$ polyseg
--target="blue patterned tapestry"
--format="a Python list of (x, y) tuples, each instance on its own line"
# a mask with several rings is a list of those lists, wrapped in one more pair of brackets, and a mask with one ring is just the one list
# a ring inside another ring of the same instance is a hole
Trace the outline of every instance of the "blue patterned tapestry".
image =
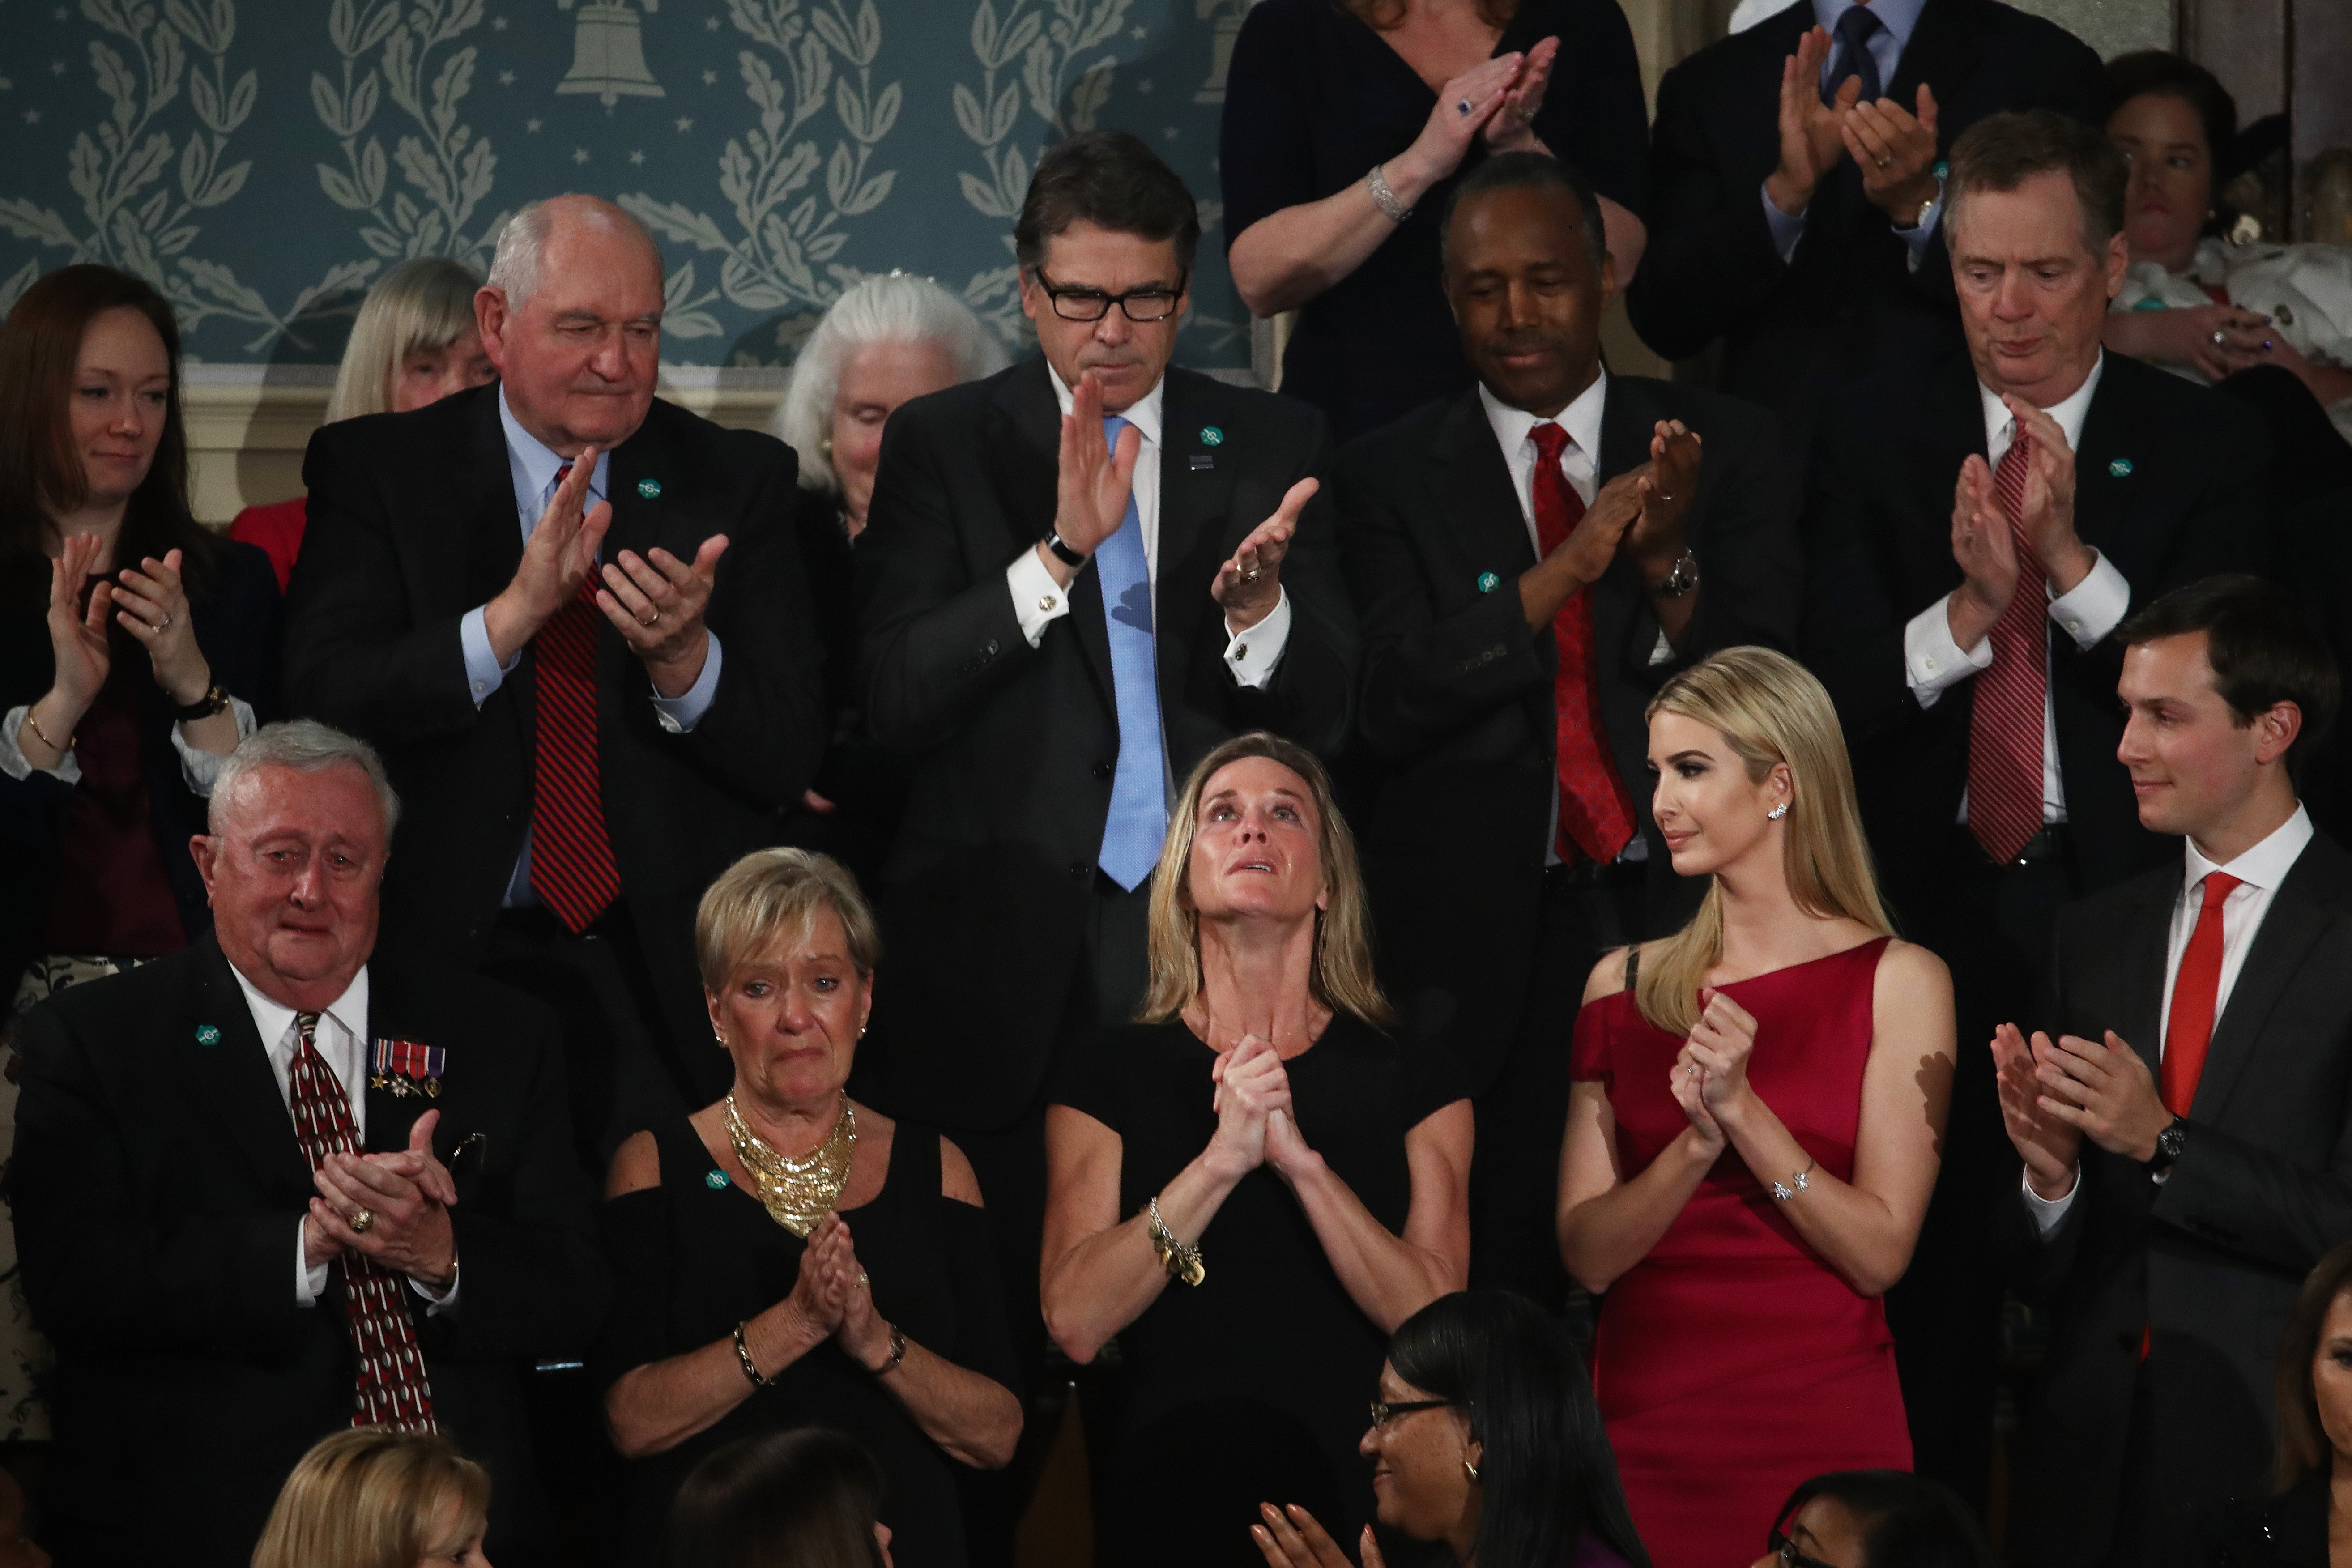
[(785, 364), (826, 303), (861, 275), (899, 268), (939, 278), (1022, 345), (1010, 226), (1039, 151), (1062, 133), (1102, 125), (1132, 129), (1162, 153), (1201, 199), (1205, 239), (1180, 358), (1203, 368), (1248, 364), (1247, 319), (1224, 272), (1214, 153), (1225, 63), (1249, 0), (0, 0), (0, 310), (43, 271), (84, 259), (128, 268), (155, 281), (177, 306), (194, 359), (325, 364), (337, 358), (359, 290), (402, 257), (446, 253), (484, 269), (503, 217), (521, 202), (569, 189), (605, 195), (640, 216), (662, 241), (668, 268), (664, 360), (708, 366)]

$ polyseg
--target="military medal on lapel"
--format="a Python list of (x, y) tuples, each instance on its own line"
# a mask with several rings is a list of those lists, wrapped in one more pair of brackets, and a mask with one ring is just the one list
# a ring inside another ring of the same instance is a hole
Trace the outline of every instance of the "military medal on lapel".
[(411, 1041), (380, 1038), (373, 1042), (370, 1087), (399, 1098), (437, 1098), (446, 1067), (446, 1049)]

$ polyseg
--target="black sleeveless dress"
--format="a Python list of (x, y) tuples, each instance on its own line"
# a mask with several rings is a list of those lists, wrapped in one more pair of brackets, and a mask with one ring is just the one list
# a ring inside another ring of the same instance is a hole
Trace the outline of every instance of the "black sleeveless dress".
[[(724, 1177), (689, 1122), (680, 1118), (656, 1128), (661, 1185), (605, 1201), (601, 1217), (615, 1283), (614, 1302), (597, 1361), (605, 1387), (629, 1370), (731, 1337), (734, 1327), (791, 1294), (805, 1243), (772, 1220), (761, 1203)], [(625, 1563), (655, 1563), (670, 1502), (686, 1475), (709, 1453), (738, 1439), (810, 1424), (837, 1428), (860, 1440), (878, 1462), (887, 1484), (880, 1519), (893, 1530), (892, 1557), (903, 1568), (962, 1568), (966, 1553), (954, 1465), (866, 1370), (829, 1341), (793, 1363), (711, 1427), (671, 1449), (635, 1462)], [(883, 1189), (871, 1202), (844, 1213), (879, 1312), (927, 1350), (1015, 1389), (986, 1211), (942, 1195), (939, 1130), (905, 1121), (898, 1122)]]
[[(1174, 1282), (1118, 1338), (1123, 1384), (1104, 1482), (1097, 1487), (1097, 1560), (1122, 1568), (1160, 1563), (1263, 1568), (1248, 1532), (1260, 1501), (1306, 1506), (1350, 1552), (1373, 1510), (1370, 1465), (1357, 1451), (1385, 1353), (1386, 1336), (1349, 1298), (1297, 1201), (1272, 1167), (1259, 1167), (1234, 1187), (1200, 1239), (1207, 1278), (1197, 1289)], [(1382, 1226), (1401, 1235), (1412, 1200), (1403, 1137), (1417, 1122), (1464, 1094), (1442, 1054), (1339, 1015), (1314, 1046), (1286, 1064), (1298, 1130)], [(1214, 1132), (1213, 1051), (1181, 1022), (1108, 1028), (1061, 1082), (1054, 1099), (1099, 1121), (1122, 1138), (1120, 1215), (1132, 1215), (1202, 1151)]]

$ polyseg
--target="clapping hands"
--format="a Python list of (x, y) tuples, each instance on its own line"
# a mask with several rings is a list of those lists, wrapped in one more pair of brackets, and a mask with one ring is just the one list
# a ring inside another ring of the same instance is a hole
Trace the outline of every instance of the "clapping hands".
[(452, 1175), (432, 1152), (431, 1141), (441, 1113), (436, 1109), (421, 1114), (411, 1128), (406, 1149), (398, 1152), (331, 1153), (313, 1173), (319, 1195), (311, 1199), (304, 1227), (307, 1260), (314, 1267), (342, 1252), (357, 1254), (417, 1280), (438, 1285), (454, 1279), (457, 1256), (448, 1209), (458, 1201)]
[(1766, 184), (1767, 196), (1780, 212), (1795, 217), (1806, 211), (1816, 187), (1843, 156), (1853, 156), (1861, 171), (1864, 196), (1904, 227), (1916, 224), (1923, 205), (1935, 198), (1937, 109), (1933, 93), (1923, 82), (1916, 94), (1915, 113), (1887, 96), (1864, 102), (1860, 75), (1849, 74), (1837, 83), (1829, 102), (1822, 100), (1820, 74), (1832, 55), (1833, 41), (1827, 29), (1815, 26), (1800, 41), (1796, 54), (1784, 58), (1778, 121), (1780, 158)]

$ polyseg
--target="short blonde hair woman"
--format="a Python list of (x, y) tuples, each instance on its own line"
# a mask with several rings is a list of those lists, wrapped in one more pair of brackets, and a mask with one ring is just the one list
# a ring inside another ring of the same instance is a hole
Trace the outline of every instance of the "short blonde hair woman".
[(1734, 647), (1670, 679), (1648, 708), (1654, 816), (1678, 874), (1711, 879), (1699, 913), (1677, 934), (1605, 956), (1592, 972), (1576, 1026), (1558, 1211), (1560, 1248), (1570, 1275), (1605, 1299), (1595, 1341), (1595, 1380), (1635, 1521), (1658, 1563), (1742, 1561), (1775, 1522), (1778, 1506), (1798, 1482), (1822, 1471), (1910, 1467), (1912, 1453), (1881, 1296), (1906, 1268), (1935, 1182), (1955, 1056), (1951, 986), (1940, 959), (1892, 935), (1857, 817), (1850, 767), (1832, 705), (1818, 680), (1784, 654)]
[[(1220, 744), (1196, 766), (1173, 806), (1151, 899), (1150, 987), (1138, 1023), (1108, 1030), (1063, 1076), (1046, 1112), (1048, 1194), (1042, 1298), (1048, 1331), (1075, 1361), (1088, 1362), (1118, 1334), (1128, 1393), (1097, 1500), (1105, 1557), (1126, 1563), (1224, 1562), (1243, 1548), (1262, 1500), (1300, 1504), (1353, 1538), (1372, 1515), (1372, 1498), (1356, 1446), (1390, 1331), (1466, 1278), (1472, 1113), (1444, 1058), (1398, 1031), (1372, 976), (1370, 935), (1351, 839), (1320, 763), (1297, 744), (1255, 732)], [(1166, 1507), (1170, 1476), (1183, 1477), (1184, 1507)]]
[(251, 1568), (491, 1568), (481, 1550), (491, 1489), (488, 1474), (443, 1435), (357, 1426), (322, 1438), (299, 1460), (284, 1484), (251, 1559)]
[[(360, 307), (344, 350), (323, 423), (331, 423), (373, 414), (409, 411), (497, 379), (477, 330), (473, 301), (482, 281), (470, 269), (446, 258), (420, 256), (392, 268), (369, 289)], [(307, 523), (307, 497), (243, 509), (231, 524), (230, 537), (262, 547), (270, 556), (283, 591), (289, 579)]]

